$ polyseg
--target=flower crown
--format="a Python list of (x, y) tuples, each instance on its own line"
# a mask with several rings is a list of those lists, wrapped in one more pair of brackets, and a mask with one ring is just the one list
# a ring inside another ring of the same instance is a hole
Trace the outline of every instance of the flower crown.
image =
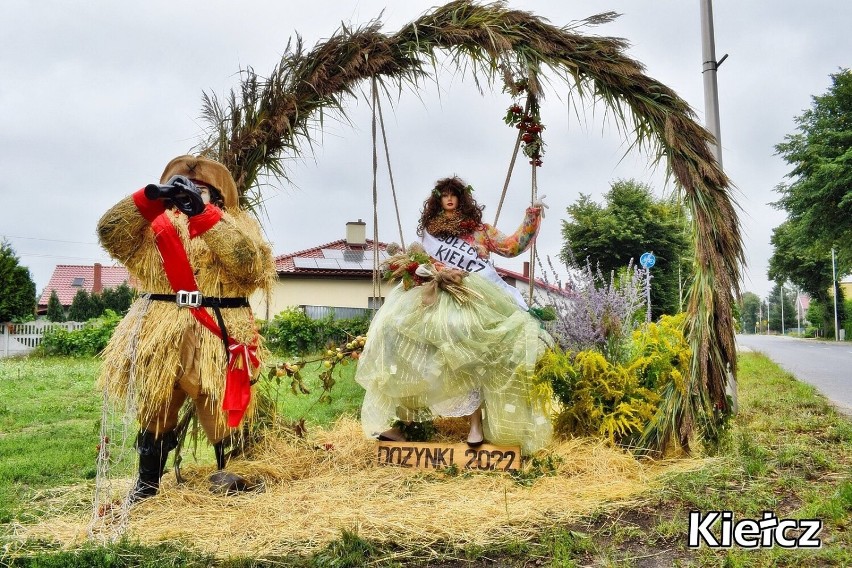
[[(473, 188), (471, 185), (467, 185), (463, 190), (466, 194), (471, 194), (473, 190)], [(437, 188), (433, 188), (433, 195), (440, 198), (441, 197), (441, 193)]]

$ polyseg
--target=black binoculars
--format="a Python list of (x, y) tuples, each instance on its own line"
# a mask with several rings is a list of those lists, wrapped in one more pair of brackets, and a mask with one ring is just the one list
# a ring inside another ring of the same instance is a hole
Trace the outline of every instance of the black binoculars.
[(146, 197), (151, 200), (158, 199), (167, 199), (171, 201), (177, 209), (191, 217), (200, 213), (204, 210), (205, 204), (202, 199), (200, 190), (190, 179), (184, 176), (177, 175), (171, 177), (165, 185), (150, 184), (146, 186), (144, 192)]

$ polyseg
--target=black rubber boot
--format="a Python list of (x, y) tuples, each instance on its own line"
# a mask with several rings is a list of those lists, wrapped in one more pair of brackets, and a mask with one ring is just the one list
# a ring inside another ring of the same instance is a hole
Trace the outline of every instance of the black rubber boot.
[(135, 485), (129, 496), (130, 504), (153, 496), (157, 494), (168, 456), (169, 452), (177, 446), (177, 438), (174, 431), (167, 432), (158, 438), (150, 431), (144, 430), (139, 433), (137, 439), (137, 451), (139, 455), (139, 474)]
[(223, 441), (213, 445), (217, 464), (218, 471), (212, 474), (209, 479), (211, 484), (210, 489), (212, 492), (226, 495), (230, 495), (242, 492), (247, 490), (247, 483), (245, 479), (235, 473), (223, 471), (225, 467), (227, 460), (225, 453), (225, 445)]

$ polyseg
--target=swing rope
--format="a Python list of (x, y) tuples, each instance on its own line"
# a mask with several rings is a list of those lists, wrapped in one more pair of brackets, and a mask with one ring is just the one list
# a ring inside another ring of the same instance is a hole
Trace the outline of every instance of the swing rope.
[(395, 212), (399, 233), (401, 247), (405, 250), (405, 245), (398, 202), (392, 170), (389, 149), (380, 98), (378, 94), (378, 82), (374, 75), (371, 79), (371, 106), (372, 114), (371, 123), (372, 145), (373, 178), (372, 182), (373, 198), (374, 239), (373, 254), (373, 293), (375, 305), (374, 309), (378, 309), (378, 305), (381, 297), (380, 251), (379, 250), (377, 192), (378, 162), (377, 139), (377, 116), (379, 126), (381, 130)]
[[(508, 171), (507, 172), (503, 188), (496, 212), (493, 225), (496, 227), (500, 214), (506, 195), (516, 161), (516, 160), (523, 134), (523, 129), (518, 129), (518, 133), (512, 154)], [(533, 95), (532, 93), (528, 93), (524, 111), (524, 117), (529, 111)]]
[[(524, 132), (523, 128), (519, 128), (510, 163), (507, 173), (495, 216), (494, 225), (496, 227), (507, 192)], [(530, 248), (529, 274), (529, 298), (528, 302), (531, 307), (534, 301), (535, 277), (536, 242), (534, 240)], [(537, 198), (537, 165), (531, 164), (531, 206)], [(532, 92), (528, 92), (524, 110), (524, 117), (528, 114), (531, 107), (535, 100), (535, 96)]]
[(377, 96), (376, 79), (374, 75), (372, 78), (372, 111), (371, 130), (372, 138), (372, 167), (373, 171), (372, 184), (373, 210), (373, 224), (374, 228), (373, 235), (373, 268), (372, 277), (373, 309), (376, 310), (380, 301), (381, 295), (381, 282), (379, 266), (379, 240), (378, 235), (377, 182), (378, 156), (377, 158), (377, 122), (376, 118)]
[[(405, 246), (397, 195), (396, 193), (383, 114), (378, 93), (378, 86), (376, 76), (371, 76), (371, 109), (372, 163), (373, 177), (372, 181), (374, 241), (373, 252), (373, 269), (372, 273), (374, 302), (377, 305), (381, 296), (381, 282), (379, 252), (378, 223), (378, 199), (377, 184), (378, 170), (377, 129), (381, 130), (382, 138), (399, 234), (401, 247), (405, 251)], [(519, 129), (517, 136), (495, 216), (494, 225), (496, 226), (506, 197), (523, 135), (523, 129)], [(535, 281), (534, 277), (536, 253), (536, 244), (534, 240), (530, 249), (529, 274), (529, 304), (532, 305), (534, 299)], [(537, 165), (531, 164), (531, 204), (535, 202), (537, 195)], [(524, 113), (525, 117), (535, 100), (535, 94), (528, 92)]]
[[(531, 308), (533, 306), (535, 285), (535, 277), (536, 239), (532, 243), (530, 249), (529, 274), (529, 298), (528, 303)], [(534, 163), (531, 167), (531, 204), (535, 203), (537, 196), (537, 167)]]
[[(384, 148), (390, 183), (398, 227), (400, 240), (400, 244), (403, 250), (405, 249), (404, 239), (400, 216), (398, 203), (393, 174), (392, 173), (391, 162), (389, 154), (389, 149), (383, 117), (380, 98), (376, 95), (376, 107), (378, 111), (379, 123), (381, 130)], [(375, 76), (373, 79), (374, 82), (373, 87), (375, 93), (376, 89)]]

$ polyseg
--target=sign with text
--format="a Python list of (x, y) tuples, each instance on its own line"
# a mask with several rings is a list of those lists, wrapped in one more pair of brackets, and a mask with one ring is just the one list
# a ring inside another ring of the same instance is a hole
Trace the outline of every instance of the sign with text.
[(487, 444), (472, 448), (466, 444), (452, 444), (394, 441), (380, 441), (377, 445), (377, 464), (383, 465), (426, 470), (442, 470), (454, 465), (461, 470), (486, 471), (517, 471), (521, 464), (520, 447), (506, 447)]

